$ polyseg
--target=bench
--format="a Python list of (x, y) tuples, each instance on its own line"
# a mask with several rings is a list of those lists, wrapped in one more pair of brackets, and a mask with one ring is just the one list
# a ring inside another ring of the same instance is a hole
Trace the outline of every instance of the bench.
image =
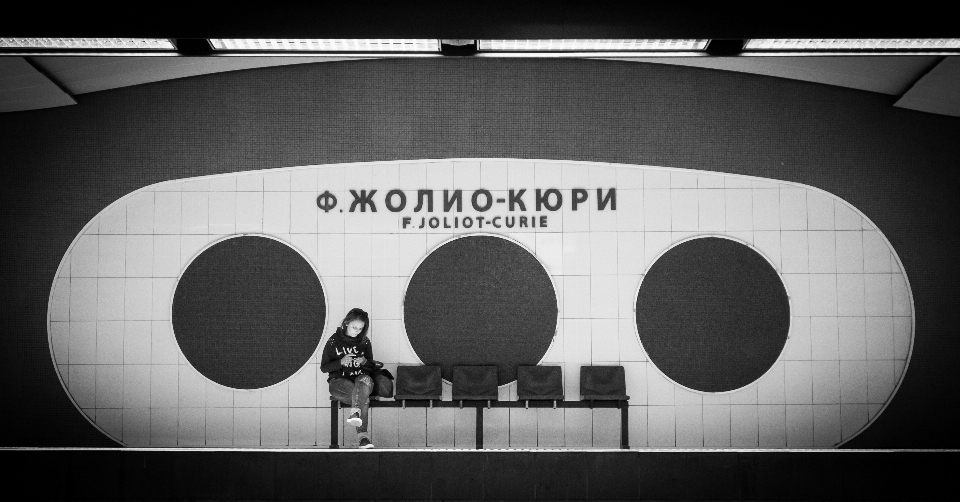
[[(452, 401), (441, 400), (440, 366), (399, 366), (397, 372), (395, 397), (391, 400), (371, 397), (370, 407), (408, 407), (476, 408), (475, 429), (476, 449), (483, 449), (483, 408), (616, 408), (620, 410), (621, 422), (620, 449), (629, 449), (628, 417), (629, 409), (625, 386), (624, 370), (622, 366), (581, 366), (579, 401), (565, 401), (561, 382), (559, 366), (518, 366), (518, 399), (514, 401), (498, 401), (495, 366), (455, 366), (452, 379), (453, 386)], [(350, 406), (331, 397), (330, 436), (330, 449), (339, 449), (339, 409)]]

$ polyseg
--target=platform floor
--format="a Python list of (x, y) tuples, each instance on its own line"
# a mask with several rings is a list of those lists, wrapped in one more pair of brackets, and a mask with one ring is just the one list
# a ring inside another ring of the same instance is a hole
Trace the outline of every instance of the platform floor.
[(0, 457), (6, 468), (6, 490), (42, 499), (154, 500), (163, 499), (196, 500), (727, 500), (951, 500), (952, 481), (938, 473), (937, 467), (958, 464), (960, 451), (826, 450), (767, 451), (763, 450), (478, 450), (174, 449), (2, 449)]

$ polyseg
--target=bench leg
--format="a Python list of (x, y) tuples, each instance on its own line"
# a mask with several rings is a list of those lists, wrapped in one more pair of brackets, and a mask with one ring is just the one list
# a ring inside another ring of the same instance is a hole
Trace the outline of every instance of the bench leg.
[(628, 416), (629, 404), (626, 400), (620, 403), (621, 419), (621, 449), (629, 449), (629, 420)]
[(476, 409), (475, 434), (476, 434), (476, 449), (483, 449), (483, 408), (479, 405)]
[(338, 431), (339, 427), (339, 411), (340, 405), (339, 401), (331, 401), (331, 405), (330, 410), (331, 410), (330, 423), (330, 449), (338, 449), (339, 447)]

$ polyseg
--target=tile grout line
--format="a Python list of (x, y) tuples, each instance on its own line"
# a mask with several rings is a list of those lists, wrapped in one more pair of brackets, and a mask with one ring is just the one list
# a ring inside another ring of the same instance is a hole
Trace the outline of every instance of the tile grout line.
[[(705, 441), (704, 412), (704, 401), (703, 396), (699, 396), (700, 408), (700, 447), (703, 447)], [(706, 189), (706, 187), (702, 188), (700, 186), (700, 176), (697, 174), (697, 188), (696, 192), (697, 196), (697, 233), (700, 234), (703, 232), (702, 225), (700, 218), (700, 210), (699, 197), (702, 189)], [(724, 199), (724, 222), (723, 224), (724, 232), (726, 232), (726, 220), (725, 216), (726, 210), (726, 202)]]
[[(126, 348), (127, 328), (126, 315), (124, 315), (124, 321), (122, 325), (123, 329), (121, 339), (121, 354), (120, 403), (120, 419), (121, 423), (119, 436), (122, 444), (123, 438), (123, 403), (125, 392), (126, 373), (124, 370), (124, 365), (126, 361)], [(129, 217), (129, 202), (124, 210), (125, 221), (124, 230), (128, 233), (130, 224)], [(152, 280), (151, 278), (151, 308), (152, 306)], [(125, 274), (126, 270), (127, 262), (125, 258)], [(151, 265), (151, 277), (153, 273), (152, 270), (152, 262)], [(152, 245), (152, 236), (151, 238), (151, 247)], [(124, 234), (128, 237), (130, 235)]]
[[(751, 221), (750, 226), (753, 243), (756, 247), (756, 228), (754, 196), (756, 188), (751, 187), (751, 208), (750, 215)], [(733, 424), (732, 415), (733, 405), (732, 402), (728, 405), (729, 421), (729, 444), (731, 448), (733, 445)], [(780, 268), (783, 269), (782, 233), (778, 230), (778, 246), (780, 249)], [(778, 199), (777, 207), (779, 208), (779, 189), (777, 189)], [(759, 435), (759, 416), (758, 418), (758, 437)], [(758, 403), (759, 401), (759, 389), (758, 391)], [(779, 218), (779, 211), (778, 212), (778, 220)], [(778, 222), (778, 227), (780, 226)]]
[[(784, 363), (783, 388), (784, 403), (783, 408), (783, 428), (784, 444), (789, 447), (790, 443), (788, 430), (786, 429), (791, 425), (787, 419), (787, 384), (786, 363)], [(808, 233), (810, 229), (810, 190), (804, 190), (804, 201), (806, 204), (806, 213), (805, 218)], [(811, 363), (810, 368), (810, 383), (811, 425), (813, 421), (812, 417), (813, 405), (813, 366)], [(809, 335), (810, 343), (810, 359), (813, 360), (813, 337)], [(808, 277), (807, 281), (808, 289), (807, 298), (810, 298), (809, 287), (810, 281)], [(813, 318), (808, 306), (807, 319)], [(783, 254), (783, 246), (781, 243), (780, 250), (781, 258)], [(781, 261), (781, 268), (784, 266)], [(791, 315), (791, 325), (793, 324)], [(809, 266), (807, 272), (809, 275)], [(808, 254), (808, 261), (809, 259), (809, 251)]]
[[(812, 353), (813, 349), (812, 320), (814, 318), (812, 306), (812, 291), (809, 278), (810, 274), (809, 265), (809, 240), (808, 238), (807, 263), (807, 297), (809, 302), (807, 306), (809, 318), (811, 319), (811, 332), (810, 336), (811, 346), (811, 402), (810, 406), (811, 414), (811, 444), (816, 445), (816, 430), (815, 426), (816, 422), (815, 418), (816, 412), (814, 401), (815, 388), (813, 374), (813, 357)], [(809, 192), (805, 192), (805, 200), (809, 199)], [(806, 215), (807, 223), (809, 227), (809, 214)]]
[[(861, 251), (861, 272), (860, 279), (863, 283), (864, 289), (864, 312), (863, 310), (865, 331), (864, 336), (864, 360), (868, 360), (868, 353), (867, 343), (870, 337), (866, 332), (867, 307), (866, 304), (866, 283), (865, 279), (866, 273), (866, 254), (863, 243), (863, 229), (864, 222), (862, 217), (859, 217), (861, 230), (860, 231)], [(868, 362), (864, 362), (867, 367), (866, 388), (865, 401), (869, 402), (870, 388), (870, 383)], [(866, 410), (867, 418), (866, 423), (857, 432), (869, 426), (871, 421), (869, 403)], [(837, 203), (835, 200), (835, 212)], [(891, 323), (894, 321), (891, 318)], [(841, 432), (842, 439), (842, 430)], [(842, 414), (841, 421), (842, 422)]]
[[(723, 232), (725, 233), (729, 232), (727, 222), (728, 221), (727, 214), (728, 211), (726, 193), (726, 180), (724, 180), (724, 187), (720, 190), (723, 190), (724, 220), (723, 225)], [(706, 405), (703, 398), (701, 396), (701, 417), (702, 431), (703, 440), (702, 441), (701, 446), (706, 446), (706, 429), (704, 415), (705, 417)], [(751, 246), (753, 240), (751, 235)], [(699, 177), (698, 179), (698, 187), (699, 185)]]

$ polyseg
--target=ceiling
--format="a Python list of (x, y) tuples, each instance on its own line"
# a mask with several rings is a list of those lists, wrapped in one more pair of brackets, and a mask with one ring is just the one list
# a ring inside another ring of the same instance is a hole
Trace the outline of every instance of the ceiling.
[[(98, 12), (86, 5), (58, 8), (54, 17), (46, 5), (25, 6), (19, 15), (0, 18), (0, 37), (99, 37), (218, 38), (435, 38), (486, 39), (697, 38), (720, 39), (774, 38), (948, 38), (960, 35), (952, 17), (911, 9), (823, 14), (819, 9), (796, 9), (787, 14), (766, 8), (760, 14), (749, 7), (717, 4), (637, 5), (641, 2), (599, 5), (587, 2), (555, 2), (546, 7), (534, 3), (489, 1), (468, 4), (454, 2), (372, 6), (318, 3), (270, 10), (225, 9), (218, 5), (194, 4), (188, 9), (160, 9), (147, 15), (131, 14), (118, 22), (116, 11)], [(180, 55), (140, 57), (130, 56), (20, 55), (0, 53), (0, 112), (18, 112), (78, 104), (74, 96), (153, 82), (221, 72), (272, 66), (363, 59), (370, 57), (299, 57), (188, 55), (183, 50)], [(616, 58), (621, 61), (690, 66), (771, 76), (887, 94), (898, 98), (893, 106), (930, 113), (960, 117), (960, 55), (807, 56), (787, 57), (741, 55), (726, 57)]]
[[(147, 83), (214, 73), (273, 66), (364, 59), (337, 57), (214, 57), (27, 56), (2, 56), (0, 60), (0, 112), (15, 112), (78, 104), (74, 96)], [(617, 58), (622, 61), (691, 66), (771, 76), (844, 87), (899, 97), (893, 106), (925, 112), (960, 117), (960, 56), (906, 56), (768, 57), (736, 56), (731, 57), (647, 58)]]

